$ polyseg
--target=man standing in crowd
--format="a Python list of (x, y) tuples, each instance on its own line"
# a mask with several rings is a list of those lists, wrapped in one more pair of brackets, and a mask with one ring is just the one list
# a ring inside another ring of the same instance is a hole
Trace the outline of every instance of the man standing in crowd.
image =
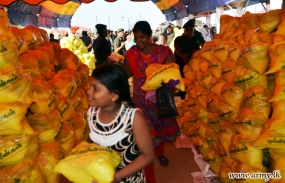
[(111, 54), (111, 46), (110, 42), (106, 39), (107, 35), (107, 26), (103, 24), (97, 24), (95, 27), (97, 30), (98, 37), (94, 40), (93, 44), (93, 48), (96, 60), (95, 67), (96, 65), (96, 67), (104, 62), (107, 62), (108, 58)]
[(114, 52), (116, 52), (123, 56), (125, 56), (126, 49), (125, 46), (124, 34), (124, 30), (123, 28), (119, 28), (117, 32), (118, 34), (115, 40), (114, 41)]
[(205, 25), (201, 28), (201, 32), (205, 41), (210, 41), (210, 34), (209, 27), (206, 25)]
[(54, 42), (59, 43), (59, 40), (54, 38), (54, 34), (52, 33), (51, 32), (49, 36), (50, 40), (49, 38), (50, 42)]
[(92, 49), (92, 41), (90, 37), (88, 36), (87, 31), (82, 31), (82, 36), (80, 38), (83, 42), (87, 48), (88, 50), (89, 53)]
[(167, 35), (166, 40), (167, 38), (166, 42), (166, 46), (170, 46), (170, 42), (171, 43), (173, 39), (175, 34), (174, 33), (173, 28), (170, 24), (167, 28)]
[[(180, 72), (182, 77), (184, 77), (183, 70), (184, 66), (188, 63), (194, 53), (202, 47), (205, 41), (201, 33), (196, 30), (195, 29), (195, 19), (191, 19), (185, 23), (183, 27), (184, 29), (184, 33), (182, 36), (178, 36), (175, 40), (174, 42), (175, 52), (175, 58), (177, 63), (180, 67)], [(179, 94), (181, 98), (181, 99), (185, 99), (186, 92), (180, 92)]]
[(114, 50), (114, 46), (113, 48), (114, 44), (114, 39), (112, 38), (112, 34), (110, 30), (107, 30), (107, 39), (110, 43), (111, 45), (111, 49), (113, 53)]

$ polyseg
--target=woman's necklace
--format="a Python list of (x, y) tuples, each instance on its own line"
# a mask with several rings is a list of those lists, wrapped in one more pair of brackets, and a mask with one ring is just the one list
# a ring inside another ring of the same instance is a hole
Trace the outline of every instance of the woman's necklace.
[[(113, 119), (116, 119), (120, 111), (121, 107), (120, 106), (116, 113)], [(107, 114), (107, 116), (105, 112), (105, 115), (102, 110), (101, 108), (100, 112), (102, 117), (102, 114), (109, 117), (111, 115)]]

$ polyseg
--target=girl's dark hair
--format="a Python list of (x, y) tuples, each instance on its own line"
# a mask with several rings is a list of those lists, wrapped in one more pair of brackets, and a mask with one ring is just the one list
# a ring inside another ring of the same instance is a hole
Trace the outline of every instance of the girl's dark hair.
[(130, 87), (128, 81), (128, 77), (125, 68), (121, 65), (108, 62), (105, 62), (94, 69), (92, 73), (92, 77), (96, 78), (96, 80), (100, 81), (109, 91), (118, 94), (119, 98), (116, 102), (120, 103), (122, 102), (126, 102), (129, 106), (133, 107), (135, 106), (132, 100), (130, 93)]
[(151, 27), (149, 23), (146, 21), (138, 21), (135, 25), (133, 29), (133, 33), (137, 32), (135, 31), (140, 31), (145, 34), (151, 37), (152, 33)]

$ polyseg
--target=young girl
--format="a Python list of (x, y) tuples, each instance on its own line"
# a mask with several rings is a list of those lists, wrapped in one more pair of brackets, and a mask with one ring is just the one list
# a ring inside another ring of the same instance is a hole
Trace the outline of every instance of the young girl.
[[(114, 182), (125, 183), (145, 183), (145, 177), (143, 169), (153, 161), (154, 153), (153, 148), (154, 148), (148, 124), (142, 113), (139, 109), (131, 107), (133, 104), (131, 99), (127, 73), (123, 67), (117, 64), (109, 63), (104, 63), (96, 68), (92, 73), (92, 76), (90, 82), (91, 86), (87, 93), (90, 106), (91, 106), (88, 112), (88, 120), (90, 131), (89, 137), (93, 142), (103, 146), (109, 147), (118, 152), (121, 156), (122, 160), (118, 167), (114, 176)], [(92, 182), (96, 183), (96, 179)]]

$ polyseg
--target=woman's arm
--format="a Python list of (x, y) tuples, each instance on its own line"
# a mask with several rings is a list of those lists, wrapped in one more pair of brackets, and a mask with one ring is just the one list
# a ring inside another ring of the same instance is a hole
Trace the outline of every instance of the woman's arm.
[(129, 78), (133, 76), (133, 75), (129, 62), (127, 58), (126, 57), (126, 61), (124, 66), (126, 70), (128, 77)]
[(125, 167), (119, 171), (114, 174), (115, 181), (118, 181), (131, 175), (141, 170), (151, 163), (153, 161), (154, 157), (154, 147), (152, 139), (150, 132), (149, 126), (146, 120), (141, 111), (137, 110), (135, 113), (134, 117), (133, 128), (134, 137), (135, 137), (138, 148), (139, 148), (140, 154), (135, 160)]

